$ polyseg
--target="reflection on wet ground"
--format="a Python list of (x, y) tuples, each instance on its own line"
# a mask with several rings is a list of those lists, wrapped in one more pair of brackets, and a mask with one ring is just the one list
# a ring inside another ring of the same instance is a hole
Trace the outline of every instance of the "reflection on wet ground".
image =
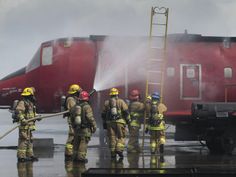
[[(119, 169), (123, 168), (132, 170), (136, 168), (142, 169), (159, 168), (163, 169), (190, 168), (225, 169), (236, 169), (236, 154), (234, 151), (233, 155), (210, 155), (207, 148), (202, 146), (199, 142), (176, 142), (170, 139), (166, 141), (165, 152), (163, 156), (157, 155), (151, 155), (148, 148), (148, 140), (146, 140), (144, 152), (139, 154), (135, 153), (124, 153), (125, 157), (122, 162), (118, 159), (115, 161), (110, 159), (110, 154), (107, 147), (101, 147), (99, 143), (99, 139), (97, 135), (90, 140), (87, 157), (89, 161), (87, 164), (68, 162), (64, 162), (64, 145), (67, 135), (67, 128), (66, 121), (61, 118), (44, 121), (38, 123), (38, 130), (34, 134), (36, 138), (53, 138), (54, 142), (54, 149), (38, 149), (34, 152), (39, 158), (38, 162), (17, 163), (16, 154), (16, 149), (12, 148), (13, 149), (0, 148), (0, 154), (1, 160), (0, 162), (1, 176), (8, 177), (32, 177), (30, 176), (39, 177), (79, 177), (81, 173), (91, 168), (97, 168), (102, 169), (106, 168), (113, 169)], [(16, 146), (18, 134), (17, 131), (4, 139), (4, 141), (0, 141), (0, 147), (12, 146)], [(3, 115), (4, 119), (0, 120), (0, 126), (1, 134), (3, 133), (12, 126), (10, 118), (5, 120), (7, 114), (0, 112), (0, 116)]]
[(118, 159), (114, 161), (110, 159), (108, 148), (95, 145), (89, 147), (88, 152), (88, 158), (89, 162), (85, 164), (69, 162), (64, 162), (64, 145), (56, 145), (53, 151), (35, 151), (39, 158), (39, 162), (29, 163), (31, 162), (23, 163), (17, 163), (16, 156), (16, 150), (12, 150), (4, 149), (0, 150), (0, 157), (5, 160), (0, 162), (1, 175), (7, 177), (17, 176), (21, 177), (26, 176), (32, 177), (30, 176), (38, 177), (42, 176), (47, 177), (75, 177), (80, 176), (80, 173), (85, 171), (90, 168), (132, 168), (130, 169), (139, 168), (174, 168), (197, 168), (202, 167), (206, 168), (219, 169), (229, 168), (234, 169), (236, 168), (236, 155), (231, 156), (227, 155), (223, 156), (219, 155), (210, 155), (205, 147), (201, 147), (197, 142), (189, 144), (185, 143), (177, 143), (177, 145), (173, 145), (172, 142), (166, 144), (166, 150), (163, 156), (150, 154), (148, 148), (145, 149), (144, 153), (125, 153), (125, 157), (122, 162)]

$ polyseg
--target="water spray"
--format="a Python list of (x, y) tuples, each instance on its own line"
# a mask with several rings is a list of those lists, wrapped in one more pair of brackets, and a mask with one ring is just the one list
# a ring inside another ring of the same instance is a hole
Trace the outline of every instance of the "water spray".
[(98, 56), (98, 62), (95, 77), (94, 84), (94, 88), (98, 91), (102, 91), (110, 88), (115, 87), (125, 86), (125, 94), (129, 93), (128, 92), (128, 84), (142, 81), (146, 73), (144, 68), (146, 64), (148, 43), (146, 39), (142, 38), (135, 37), (129, 38), (128, 37), (124, 38), (124, 37), (115, 38), (107, 37), (103, 43), (103, 47), (100, 50)]

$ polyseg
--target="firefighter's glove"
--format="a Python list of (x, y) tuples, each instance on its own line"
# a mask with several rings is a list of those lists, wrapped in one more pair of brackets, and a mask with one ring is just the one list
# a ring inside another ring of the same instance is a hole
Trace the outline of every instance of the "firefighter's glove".
[(37, 121), (41, 121), (42, 119), (43, 118), (38, 118)]
[(157, 120), (156, 121), (157, 126), (158, 125), (163, 121), (159, 119)]
[(107, 125), (104, 121), (103, 125), (103, 129), (106, 130), (107, 129)]
[(131, 120), (129, 116), (126, 120), (126, 122), (129, 126), (131, 124)]
[(92, 133), (95, 133), (96, 131), (96, 126), (93, 126), (90, 128)]
[(17, 119), (13, 119), (12, 121), (13, 123), (18, 122)]
[(42, 119), (41, 117), (40, 119), (41, 115), (36, 115), (40, 118), (37, 118), (37, 121), (41, 121)]
[(27, 125), (28, 122), (24, 119), (22, 120), (21, 121), (21, 125), (23, 126)]
[(74, 134), (74, 130), (70, 124), (69, 126), (69, 134), (73, 136)]
[(129, 116), (129, 112), (130, 111), (126, 110), (123, 112), (125, 119), (126, 123), (129, 125), (131, 123), (130, 114)]
[(162, 116), (164, 115), (159, 113), (158, 116), (159, 119), (163, 119), (164, 116)]

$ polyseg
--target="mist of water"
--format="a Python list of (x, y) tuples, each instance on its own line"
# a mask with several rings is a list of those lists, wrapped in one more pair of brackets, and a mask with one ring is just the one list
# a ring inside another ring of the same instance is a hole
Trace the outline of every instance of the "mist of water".
[(147, 49), (148, 45), (147, 38), (129, 37), (107, 37), (102, 46), (98, 55), (98, 62), (97, 67), (94, 84), (94, 88), (98, 91), (105, 90), (114, 87), (124, 86), (126, 84), (130, 84), (136, 82), (142, 81), (145, 77), (146, 68), (145, 67), (145, 62), (147, 58)]

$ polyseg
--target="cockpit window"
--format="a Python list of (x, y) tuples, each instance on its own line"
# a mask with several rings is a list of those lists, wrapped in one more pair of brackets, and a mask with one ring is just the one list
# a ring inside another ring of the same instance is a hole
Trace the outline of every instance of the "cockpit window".
[(39, 48), (30, 62), (26, 68), (26, 72), (29, 72), (39, 67), (40, 65), (40, 48)]
[(48, 47), (44, 47), (42, 53), (42, 63), (43, 67), (45, 65), (51, 65), (52, 63), (52, 59), (53, 53), (52, 46), (46, 46)]

